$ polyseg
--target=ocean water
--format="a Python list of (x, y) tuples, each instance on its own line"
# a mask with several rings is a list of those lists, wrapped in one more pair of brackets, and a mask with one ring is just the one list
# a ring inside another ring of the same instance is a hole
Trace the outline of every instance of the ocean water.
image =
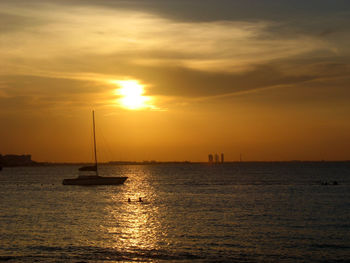
[[(77, 166), (17, 167), (4, 169), (0, 173), (0, 262), (202, 262), (350, 262), (350, 163), (297, 163), (241, 163), (208, 166), (204, 164), (101, 166), (101, 174), (105, 176), (129, 176), (124, 185), (114, 186), (62, 186), (61, 181), (65, 178), (74, 178), (77, 174)], [(325, 182), (337, 181), (338, 185), (321, 185)], [(140, 198), (144, 199), (142, 203), (136, 201)]]

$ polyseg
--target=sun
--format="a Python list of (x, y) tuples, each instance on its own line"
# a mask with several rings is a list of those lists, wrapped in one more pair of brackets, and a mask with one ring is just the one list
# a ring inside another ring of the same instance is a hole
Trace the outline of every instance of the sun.
[(147, 96), (144, 96), (145, 91), (144, 89), (144, 85), (140, 84), (137, 80), (114, 80), (116, 81), (112, 81), (112, 83), (117, 84), (120, 88), (116, 89), (115, 92), (116, 95), (120, 96), (120, 97), (117, 102), (124, 108), (131, 110), (138, 110), (148, 108), (152, 108), (151, 101), (151, 97)]

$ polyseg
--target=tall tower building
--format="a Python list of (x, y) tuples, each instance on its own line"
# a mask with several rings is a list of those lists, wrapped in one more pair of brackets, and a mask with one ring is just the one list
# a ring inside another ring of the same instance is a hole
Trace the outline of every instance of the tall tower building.
[(208, 161), (211, 165), (213, 162), (213, 156), (214, 155), (210, 154), (208, 156)]
[(215, 162), (216, 164), (219, 163), (219, 155), (217, 154), (215, 154)]

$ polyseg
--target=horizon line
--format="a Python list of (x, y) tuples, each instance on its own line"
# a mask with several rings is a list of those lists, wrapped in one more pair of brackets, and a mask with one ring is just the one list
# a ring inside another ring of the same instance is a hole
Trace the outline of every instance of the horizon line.
[[(350, 162), (350, 160), (270, 160), (266, 161), (258, 160), (243, 161), (236, 160), (238, 161), (228, 161), (215, 163), (215, 162), (211, 163), (207, 161), (115, 161), (99, 162), (98, 165), (141, 165), (164, 164), (197, 164), (218, 165), (228, 164), (249, 163), (320, 163), (325, 162), (329, 163), (336, 162), (343, 163)], [(76, 165), (93, 164), (93, 162), (60, 162), (52, 161), (54, 162), (43, 161), (45, 162), (39, 161), (32, 161), (33, 163), (28, 165), (34, 165), (32, 166), (39, 165)]]

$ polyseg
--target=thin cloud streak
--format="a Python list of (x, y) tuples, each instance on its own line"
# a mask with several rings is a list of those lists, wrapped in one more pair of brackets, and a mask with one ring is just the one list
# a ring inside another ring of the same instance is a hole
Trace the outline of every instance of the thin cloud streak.
[[(251, 22), (239, 22), (219, 21), (207, 23), (180, 23), (152, 15), (138, 12), (113, 11), (102, 9), (98, 10), (85, 8), (72, 8), (68, 10), (59, 6), (51, 6), (56, 12), (45, 17), (43, 10), (31, 11), (32, 15), (48, 21), (47, 25), (43, 25), (33, 31), (25, 31), (3, 35), (3, 40), (0, 44), (3, 48), (0, 54), (10, 66), (18, 62), (14, 58), (19, 57), (22, 61), (38, 59), (52, 59), (66, 55), (78, 55), (95, 54), (102, 55), (134, 52), (138, 54), (138, 58), (132, 57), (130, 63), (148, 65), (179, 65), (197, 70), (212, 71), (239, 71), (252, 65), (266, 62), (271, 60), (291, 57), (317, 50), (331, 50), (327, 43), (313, 37), (302, 35), (296, 35), (282, 38), (269, 32), (271, 24), (265, 21)], [(142, 55), (156, 52), (183, 54), (181, 59), (177, 56), (166, 59), (144, 56)], [(22, 39), (26, 39), (26, 45), (23, 45)], [(12, 42), (11, 46), (5, 45)]]

